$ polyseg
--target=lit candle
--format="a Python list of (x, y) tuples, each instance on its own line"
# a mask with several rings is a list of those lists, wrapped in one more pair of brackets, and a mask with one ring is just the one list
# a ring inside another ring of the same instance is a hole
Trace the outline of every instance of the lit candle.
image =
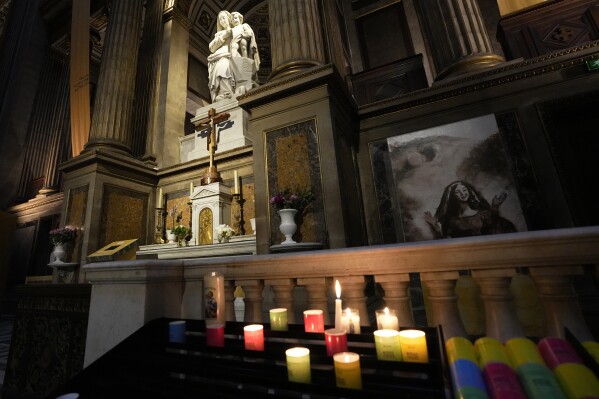
[(264, 341), (263, 326), (261, 325), (255, 324), (253, 325), (249, 325), (244, 327), (244, 333), (245, 349), (248, 350), (260, 351), (264, 351)]
[(304, 310), (304, 316), (305, 332), (316, 333), (320, 333), (324, 332), (324, 327), (323, 310)]
[(212, 325), (210, 326), (206, 326), (206, 332), (207, 346), (218, 347), (224, 347), (224, 325)]
[(163, 199), (162, 188), (159, 188), (158, 199), (158, 203), (157, 208), (162, 208), (162, 203)]
[(378, 329), (388, 329), (395, 330), (399, 331), (399, 326), (398, 319), (396, 315), (394, 310), (390, 310), (386, 307), (382, 310), (378, 310), (374, 313), (376, 313), (377, 325)]
[(399, 338), (399, 331), (392, 329), (380, 329), (374, 332), (374, 337), (377, 355), (378, 360), (395, 361), (402, 361), (402, 356)]
[(288, 331), (288, 317), (286, 308), (276, 308), (269, 311), (270, 318), (271, 330), (276, 331)]
[(403, 330), (399, 332), (401, 350), (403, 359), (403, 360), (407, 362), (428, 363), (428, 353), (425, 332), (418, 330)]
[(290, 382), (311, 383), (311, 375), (309, 349), (302, 347), (297, 347), (286, 350), (286, 358), (288, 373), (288, 378)]
[(360, 329), (360, 318), (358, 309), (353, 309), (347, 308), (345, 312), (341, 315), (341, 328), (346, 330), (347, 334), (360, 334), (361, 330)]
[(333, 355), (336, 380), (336, 385), (341, 388), (362, 389), (362, 384), (360, 364), (360, 359), (358, 354), (350, 352), (344, 352)]
[(234, 194), (239, 194), (239, 183), (238, 174), (237, 170), (234, 170)]
[(204, 291), (205, 319), (206, 325), (226, 325), (225, 297), (224, 290), (224, 276), (217, 272), (211, 272), (211, 273), (204, 275)]
[(191, 197), (193, 193), (194, 185), (193, 187), (193, 182), (190, 182), (189, 187), (189, 196)]
[(184, 343), (186, 338), (185, 334), (186, 330), (186, 321), (180, 320), (182, 321), (175, 321), (169, 322), (169, 341), (177, 343)]
[(342, 328), (341, 324), (342, 302), (340, 298), (341, 292), (341, 288), (338, 280), (336, 280), (335, 287), (337, 300), (336, 298), (335, 303), (335, 329), (340, 329)]
[(326, 348), (328, 356), (332, 356), (338, 353), (343, 352), (347, 352), (348, 348), (347, 339), (347, 334), (345, 330), (341, 329), (328, 329), (324, 331)]

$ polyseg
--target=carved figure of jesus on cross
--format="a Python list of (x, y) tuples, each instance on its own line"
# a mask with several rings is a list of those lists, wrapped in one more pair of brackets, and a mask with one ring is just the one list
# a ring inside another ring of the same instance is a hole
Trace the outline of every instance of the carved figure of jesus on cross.
[(231, 114), (224, 112), (217, 115), (215, 108), (210, 108), (208, 112), (208, 116), (205, 118), (196, 122), (196, 129), (208, 129), (207, 145), (207, 149), (209, 152), (209, 166), (206, 170), (201, 180), (201, 185), (205, 185), (217, 182), (221, 182), (222, 180), (215, 164), (214, 163), (214, 156), (217, 148), (216, 137), (216, 125), (221, 122), (228, 120)]

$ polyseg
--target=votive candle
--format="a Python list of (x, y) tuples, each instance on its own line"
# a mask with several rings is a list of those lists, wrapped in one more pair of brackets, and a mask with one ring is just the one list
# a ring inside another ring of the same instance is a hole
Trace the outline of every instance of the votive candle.
[(336, 292), (335, 309), (335, 329), (342, 329), (341, 321), (342, 307), (342, 302), (340, 298), (341, 294), (341, 288), (338, 280), (336, 280), (335, 287)]
[(169, 322), (169, 341), (177, 343), (184, 343), (186, 338), (185, 334), (186, 330), (186, 321), (182, 320), (178, 320), (180, 321), (175, 321)]
[(203, 282), (204, 280), (204, 305), (205, 321), (206, 325), (225, 325), (226, 323), (225, 301), (224, 282), (224, 276), (218, 272), (211, 272), (211, 273), (204, 275)]
[(211, 325), (206, 327), (206, 334), (207, 346), (216, 347), (224, 347), (224, 325)]
[(374, 332), (374, 337), (377, 356), (377, 360), (394, 361), (402, 361), (402, 355), (398, 331), (393, 329), (379, 329)]
[(239, 184), (238, 171), (236, 170), (234, 170), (234, 194), (239, 194)]
[(260, 351), (264, 351), (264, 339), (263, 326), (258, 324), (252, 324), (244, 327), (244, 333), (245, 349), (248, 350)]
[(334, 329), (328, 329), (324, 331), (326, 348), (328, 356), (332, 356), (337, 353), (344, 352), (348, 351), (347, 337), (346, 330), (341, 329), (332, 328)]
[(343, 313), (341, 317), (341, 325), (342, 329), (345, 329), (348, 334), (361, 334), (360, 325), (360, 318), (358, 309), (353, 309), (347, 308)]
[(337, 387), (355, 389), (362, 389), (362, 384), (360, 362), (360, 358), (358, 354), (350, 352), (341, 352), (333, 356), (334, 362), (334, 367)]
[(428, 363), (428, 353), (425, 332), (420, 330), (401, 330), (399, 333), (402, 356), (403, 360), (407, 362)]
[(396, 330), (399, 331), (399, 326), (398, 319), (396, 315), (395, 310), (391, 310), (386, 307), (382, 310), (376, 310), (377, 327), (379, 330), (386, 329)]
[(310, 353), (309, 348), (300, 347), (297, 347), (286, 350), (286, 360), (288, 372), (288, 378), (290, 382), (311, 383)]
[(288, 331), (288, 316), (286, 308), (276, 308), (269, 311), (270, 318), (271, 330), (276, 331)]
[(320, 333), (324, 332), (324, 324), (323, 311), (319, 309), (314, 310), (308, 310), (304, 311), (304, 318), (305, 332), (314, 333)]

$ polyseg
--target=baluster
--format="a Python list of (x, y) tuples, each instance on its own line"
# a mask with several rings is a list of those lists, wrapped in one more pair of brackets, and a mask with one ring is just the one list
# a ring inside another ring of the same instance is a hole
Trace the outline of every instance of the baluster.
[(566, 327), (581, 341), (595, 340), (594, 339), (583, 317), (578, 298), (572, 283), (572, 275), (579, 275), (584, 273), (581, 266), (564, 266), (562, 267), (546, 267), (530, 268), (530, 274), (537, 287), (538, 292), (545, 311), (546, 321), (546, 336), (552, 336), (565, 337), (564, 328)]
[(293, 291), (296, 285), (296, 279), (273, 279), (271, 280), (265, 280), (265, 286), (271, 286), (274, 294), (274, 303), (276, 308), (287, 308), (288, 321), (291, 325), (295, 323), (295, 316), (293, 300)]
[(328, 299), (327, 297), (328, 287), (326, 278), (297, 278), (297, 286), (305, 286), (308, 296), (308, 303), (309, 309), (319, 309), (323, 310), (325, 325), (330, 325), (330, 318), (328, 308)]
[(233, 280), (225, 280), (224, 284), (225, 292), (225, 301), (226, 317), (226, 321), (235, 321), (234, 301), (235, 281)]
[(263, 280), (237, 280), (234, 284), (241, 286), (244, 291), (246, 296), (245, 299), (245, 321), (260, 323), (263, 321), (262, 313), (263, 293), (264, 285)]
[(428, 317), (429, 325), (435, 327), (440, 324), (443, 329), (443, 333), (446, 340), (455, 336), (467, 336), (461, 319), (457, 305), (457, 296), (455, 293), (455, 285), (459, 275), (458, 271), (449, 272), (430, 272), (420, 273), (421, 280), (425, 285), (428, 291), (428, 299), (431, 306), (431, 315)]
[(333, 281), (338, 279), (341, 286), (342, 306), (342, 310), (349, 308), (356, 309), (359, 311), (360, 319), (360, 325), (369, 326), (370, 324), (366, 303), (366, 296), (364, 294), (367, 282), (364, 276), (350, 276), (348, 277), (334, 277)]
[(389, 309), (394, 309), (398, 318), (399, 326), (415, 326), (408, 290), (410, 279), (409, 274), (403, 273), (404, 274), (382, 275), (375, 275), (375, 282), (381, 284), (385, 294), (384, 298), (385, 304)]
[(511, 278), (516, 275), (516, 270), (511, 268), (505, 269), (477, 270), (472, 271), (472, 275), (479, 285), (481, 289), (481, 299), (483, 300), (485, 308), (485, 334), (504, 342), (511, 338), (524, 336), (522, 328), (517, 319), (514, 303), (514, 298), (510, 288)]

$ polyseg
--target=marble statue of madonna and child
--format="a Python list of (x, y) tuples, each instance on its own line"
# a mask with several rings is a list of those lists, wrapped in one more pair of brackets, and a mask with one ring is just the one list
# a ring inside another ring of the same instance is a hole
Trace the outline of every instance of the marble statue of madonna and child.
[(213, 40), (209, 43), (210, 54), (207, 59), (208, 63), (209, 87), (213, 103), (243, 94), (248, 90), (257, 85), (256, 76), (260, 64), (260, 60), (254, 32), (248, 24), (243, 22), (243, 16), (237, 12), (220, 11), (218, 15), (217, 22), (217, 30)]

